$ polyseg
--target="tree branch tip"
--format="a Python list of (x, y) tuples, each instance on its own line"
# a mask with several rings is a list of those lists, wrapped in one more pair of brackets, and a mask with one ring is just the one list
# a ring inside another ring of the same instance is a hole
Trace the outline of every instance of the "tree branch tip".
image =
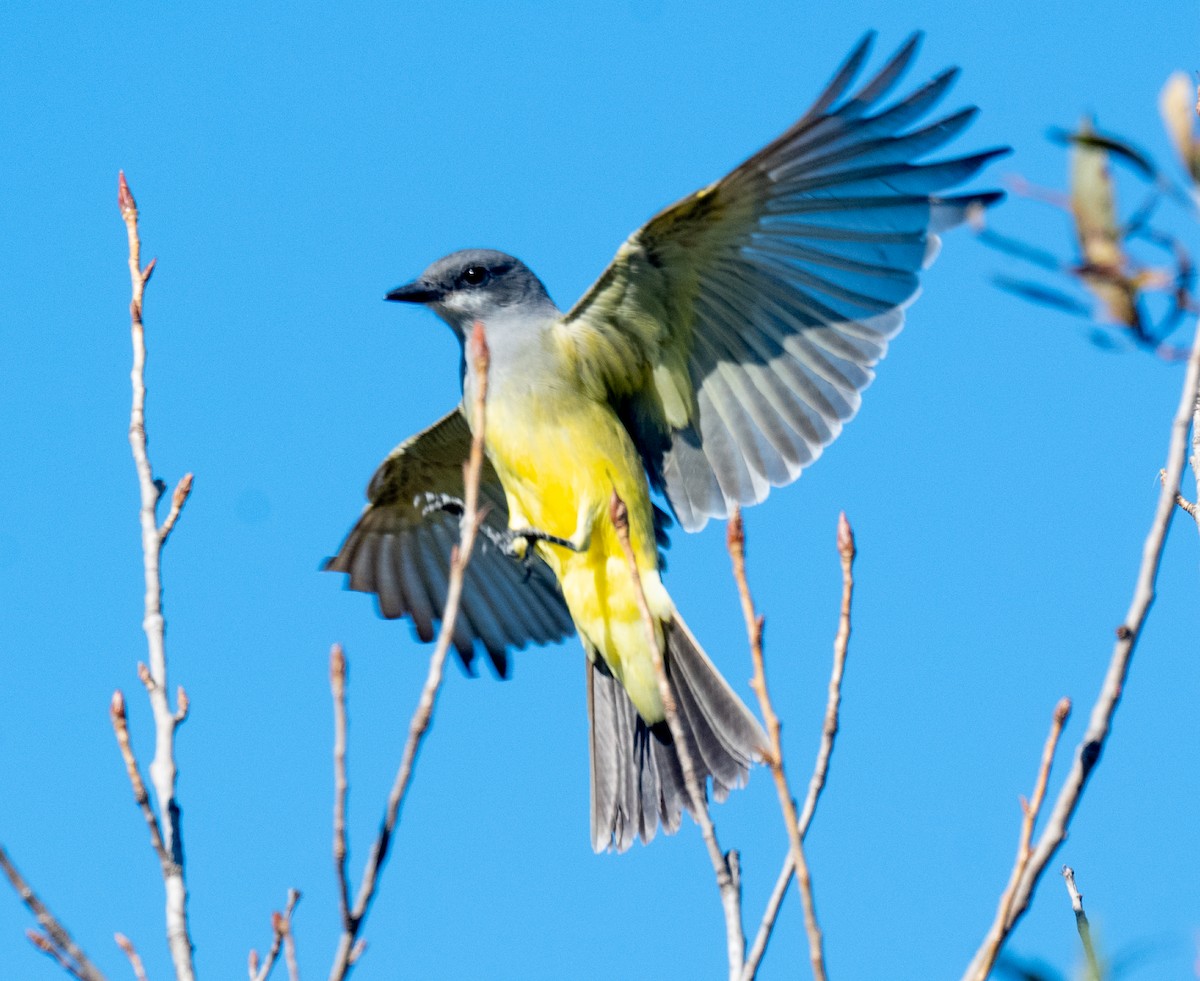
[(259, 971), (259, 956), (257, 950), (251, 949), (248, 956), (248, 971), (252, 981)]
[(114, 691), (110, 704), (110, 714), (112, 718), (114, 726), (119, 724), (124, 725), (126, 718), (126, 710), (125, 699), (122, 691), (118, 689)]
[(853, 560), (856, 554), (856, 546), (854, 532), (843, 510), (839, 514), (836, 540), (839, 553), (847, 560)]
[(347, 677), (347, 663), (343, 649), (340, 644), (336, 643), (331, 646), (330, 657), (330, 679), (331, 687), (334, 697), (339, 700), (343, 699), (344, 695)]
[(144, 662), (138, 662), (137, 669), (138, 678), (148, 691), (151, 692), (155, 689), (156, 685), (148, 667)]
[(30, 943), (45, 953), (55, 955), (57, 952), (49, 937), (32, 928), (26, 928), (26, 936)]
[(348, 958), (348, 964), (355, 965), (365, 952), (367, 947), (367, 941), (363, 938), (359, 938), (352, 948)]
[(177, 709), (173, 717), (176, 724), (180, 724), (186, 720), (189, 714), (190, 708), (190, 701), (185, 689), (182, 685), (177, 687)]
[(120, 209), (124, 218), (128, 221), (130, 217), (136, 220), (137, 212), (136, 203), (130, 190), (123, 170), (120, 170), (118, 181), (118, 201)]
[(1054, 714), (1054, 720), (1057, 725), (1063, 725), (1069, 717), (1072, 709), (1072, 700), (1065, 696), (1057, 703)]
[(727, 549), (731, 554), (744, 555), (745, 539), (744, 521), (739, 507), (735, 504), (732, 509), (728, 520), (726, 538)]
[(150, 279), (156, 267), (157, 259), (155, 256), (140, 273), (141, 281), (144, 286)]

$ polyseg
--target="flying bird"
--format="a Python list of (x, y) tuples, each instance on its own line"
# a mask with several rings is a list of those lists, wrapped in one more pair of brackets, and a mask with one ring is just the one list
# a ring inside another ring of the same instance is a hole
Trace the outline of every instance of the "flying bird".
[[(1000, 199), (998, 191), (942, 196), (1007, 149), (925, 161), (967, 127), (977, 111), (971, 107), (918, 126), (949, 89), (958, 71), (948, 69), (901, 99), (885, 101), (917, 54), (920, 36), (914, 34), (875, 75), (854, 89), (872, 42), (866, 35), (801, 120), (723, 178), (667, 208), (631, 235), (593, 286), (565, 313), (556, 306), (541, 281), (520, 260), (499, 251), (470, 249), (442, 258), (386, 299), (428, 306), (463, 342), (481, 322), (490, 348), (482, 500), (490, 509), (468, 571), (453, 643), (468, 670), (478, 644), (504, 677), (509, 649), (579, 634), (586, 654), (591, 766), (591, 838), (597, 852), (676, 831), (690, 802), (655, 678), (652, 652), (627, 563), (607, 510), (614, 490), (627, 504), (632, 548), (697, 774), (718, 801), (743, 782), (768, 742), (758, 722), (713, 665), (683, 621), (659, 577), (669, 517), (651, 495), (663, 497), (678, 524), (690, 533), (796, 479), (853, 415), (938, 246), (938, 234)], [(478, 382), (471, 359), (462, 359), (463, 404), (392, 451), (369, 483), (367, 507), (327, 569), (349, 574), (349, 588), (376, 594), (384, 617), (410, 617), (421, 640), (431, 640), (442, 613), (471, 434), (468, 414)]]

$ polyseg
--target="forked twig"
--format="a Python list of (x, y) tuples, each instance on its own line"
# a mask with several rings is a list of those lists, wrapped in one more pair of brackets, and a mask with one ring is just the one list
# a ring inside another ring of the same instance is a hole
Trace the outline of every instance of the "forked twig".
[[(342, 932), (329, 977), (330, 981), (344, 979), (364, 949), (359, 933), (377, 889), (379, 873), (386, 859), (411, 778), (416, 757), (431, 722), (459, 610), (466, 568), (471, 556), (483, 514), (478, 505), (480, 480), (483, 467), (489, 354), (482, 323), (476, 322), (469, 344), (469, 355), (473, 362), (476, 384), (472, 407), (472, 440), (469, 458), (464, 467), (464, 507), (460, 522), (460, 544), (452, 551), (446, 600), (440, 629), (418, 704), (410, 723), (408, 736), (386, 807), (384, 819), (365, 865), (363, 876), (353, 907), (344, 911)], [(335, 706), (337, 702), (337, 683), (335, 678)], [(335, 759), (335, 779), (337, 766), (344, 766)], [(340, 680), (344, 686), (344, 669)]]
[(53, 958), (66, 970), (81, 981), (105, 981), (104, 976), (78, 946), (68, 931), (37, 895), (16, 868), (4, 848), (0, 845), (0, 867), (24, 904), (34, 916), (44, 933), (31, 930), (27, 931), (27, 938), (40, 950)]
[[(851, 632), (851, 614), (854, 584), (853, 565), (856, 554), (854, 534), (843, 512), (838, 519), (837, 544), (842, 574), (842, 593), (838, 626), (834, 642), (833, 660), (819, 750), (798, 824), (801, 841), (805, 838), (827, 779), (829, 763), (839, 729), (841, 690)], [(746, 981), (751, 981), (756, 975), (778, 917), (782, 902), (795, 871), (792, 852), (789, 848), (746, 961), (742, 977)]]
[(272, 913), (272, 943), (264, 961), (260, 964), (257, 951), (251, 950), (249, 957), (249, 981), (267, 981), (277, 961), (282, 948), (285, 954), (290, 981), (298, 981), (292, 923), (295, 908), (302, 896), (296, 889), (289, 889), (285, 911), (281, 913), (277, 911)]
[(635, 556), (630, 542), (628, 512), (625, 504), (614, 489), (610, 502), (609, 513), (625, 556), (639, 609), (646, 630), (660, 696), (672, 736), (691, 803), (693, 816), (699, 825), (714, 869), (725, 917), (730, 981), (740, 978), (743, 966), (745, 942), (741, 914), (741, 903), (736, 853), (725, 854), (718, 843), (714, 824), (708, 809), (705, 788), (698, 779), (685, 734), (679, 720), (677, 703), (666, 672), (654, 621), (647, 604)]
[(1023, 817), (1016, 857), (1009, 881), (1001, 897), (995, 919), (978, 956), (978, 981), (984, 981), (990, 973), (1006, 934), (1005, 926), (1008, 921), (1016, 892), (1032, 857), (1032, 839), (1035, 826), (1044, 798), (1050, 772), (1060, 736), (1071, 711), (1071, 701), (1064, 697), (1056, 706), (1050, 730), (1044, 745), (1041, 760), (1033, 794), (1029, 800), (1021, 799)]
[(810, 874), (803, 846), (796, 806), (785, 773), (781, 736), (781, 724), (772, 704), (766, 679), (762, 639), (764, 618), (756, 613), (745, 570), (745, 531), (739, 507), (734, 506), (727, 528), (727, 542), (746, 625), (754, 671), (751, 684), (758, 698), (771, 745), (766, 761), (772, 772), (776, 785), (789, 842), (791, 860), (798, 881), (814, 981), (825, 981), (826, 973), (821, 932), (817, 918)]
[[(1073, 763), (1047, 818), (1047, 822), (1016, 885), (999, 940), (1000, 947), (1028, 907), (1037, 883), (1051, 859), (1066, 837), (1068, 826), (1103, 750), (1128, 675), (1134, 649), (1155, 596), (1155, 583), (1169, 525), (1177, 508), (1176, 499), (1187, 452), (1189, 427), (1200, 393), (1200, 327), (1198, 323), (1188, 362), (1180, 402), (1172, 423), (1165, 472), (1150, 530), (1144, 543), (1140, 565), (1130, 606), (1122, 623), (1116, 628), (1116, 640), (1101, 689), (1093, 706), (1086, 731), (1074, 755)], [(992, 947), (985, 941), (964, 973), (964, 981), (982, 978), (981, 969)]]

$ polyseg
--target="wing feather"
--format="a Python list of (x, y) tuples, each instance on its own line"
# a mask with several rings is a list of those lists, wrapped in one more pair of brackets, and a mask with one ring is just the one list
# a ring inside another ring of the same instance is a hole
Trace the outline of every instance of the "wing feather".
[[(420, 640), (432, 641), (446, 601), (450, 553), (458, 539), (458, 517), (437, 506), (439, 502), (464, 496), (462, 465), (469, 451), (470, 433), (462, 414), (457, 410), (397, 447), (377, 470), (368, 487), (369, 504), (335, 556), (326, 562), (325, 569), (349, 574), (349, 589), (376, 594), (381, 614), (388, 618), (409, 617)], [(467, 573), (453, 645), (465, 668), (470, 672), (476, 644), (482, 645), (499, 675), (507, 673), (507, 650), (530, 644), (556, 641), (575, 631), (552, 571), (536, 556), (528, 567), (506, 555), (485, 535), (479, 536)], [(482, 476), (480, 498), (487, 511), (483, 521), (493, 533), (502, 532), (509, 522), (505, 496), (495, 471), (488, 464)]]
[(947, 93), (958, 72), (950, 68), (889, 105), (882, 104), (916, 56), (920, 38), (916, 34), (867, 82), (852, 90), (870, 49), (870, 34), (857, 45), (809, 111), (785, 133), (722, 179), (663, 211), (628, 239), (603, 274), (559, 324), (560, 337), (577, 362), (582, 386), (618, 406), (656, 487), (664, 491), (684, 529), (694, 530), (732, 505), (758, 502), (774, 487), (793, 481), (852, 416), (919, 288), (919, 274), (937, 252), (937, 234), (1002, 197), (995, 191), (941, 198), (940, 193), (971, 178), (1005, 148), (932, 161), (922, 160), (961, 134), (977, 113), (970, 107), (919, 125)]

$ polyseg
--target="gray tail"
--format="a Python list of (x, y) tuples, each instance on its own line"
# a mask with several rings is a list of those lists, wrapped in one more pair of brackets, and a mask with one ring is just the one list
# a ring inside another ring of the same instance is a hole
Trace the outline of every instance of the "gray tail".
[[(679, 829), (683, 809), (692, 810), (674, 740), (665, 721), (647, 726), (625, 692), (598, 656), (591, 660), (588, 669), (589, 744), (591, 768), (591, 828), (593, 848), (599, 852), (611, 847), (623, 852), (639, 837), (645, 844), (652, 840), (659, 825), (669, 834)], [(713, 798), (722, 802), (731, 789), (745, 784), (751, 764), (760, 758), (768, 739), (757, 720), (724, 680), (676, 612), (665, 630), (667, 673), (676, 698), (679, 717), (696, 774), (705, 791), (711, 778)]]

